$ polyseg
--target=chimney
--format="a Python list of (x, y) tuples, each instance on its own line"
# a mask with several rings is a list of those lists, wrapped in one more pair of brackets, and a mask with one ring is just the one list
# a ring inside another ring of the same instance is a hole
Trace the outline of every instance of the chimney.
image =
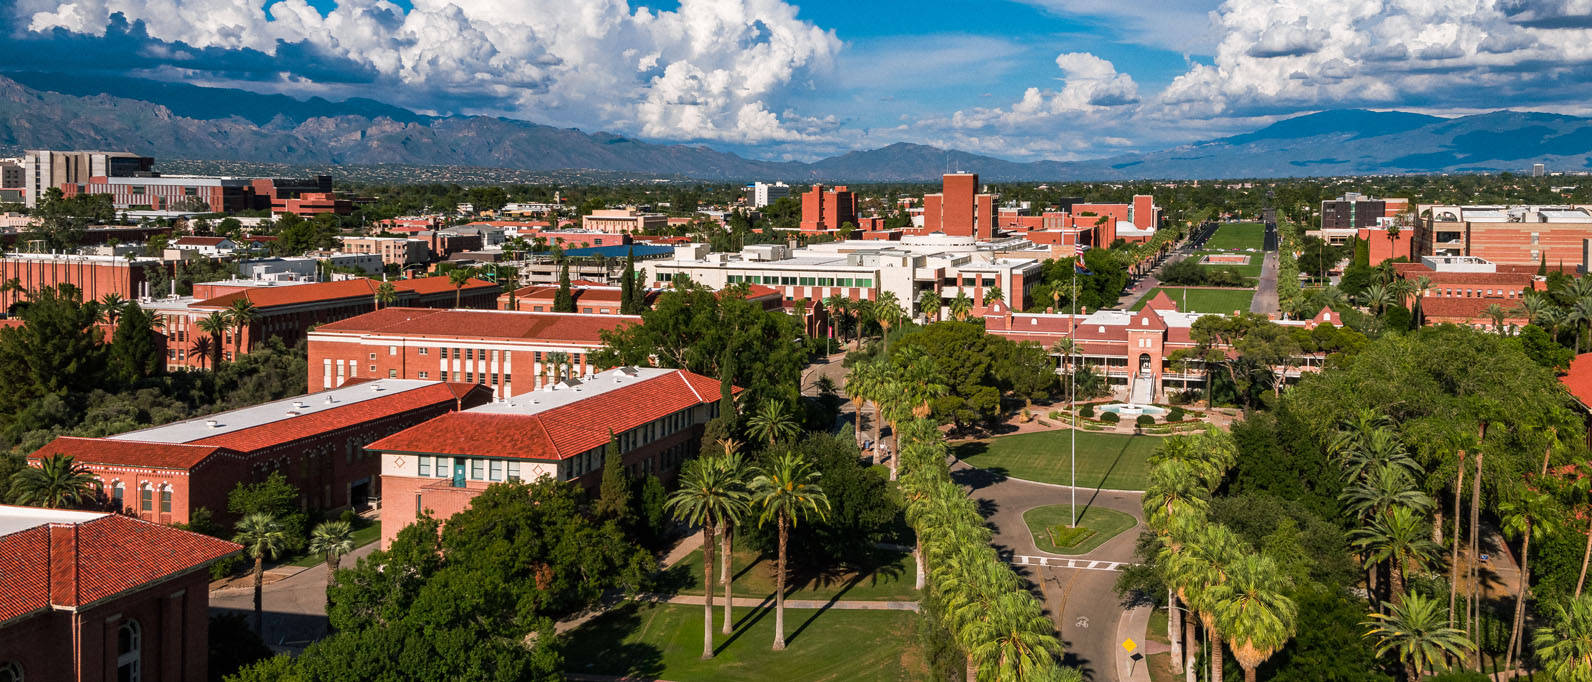
[(78, 540), (77, 525), (72, 523), (49, 524), (49, 601), (56, 605), (75, 606), (79, 603), (78, 570)]

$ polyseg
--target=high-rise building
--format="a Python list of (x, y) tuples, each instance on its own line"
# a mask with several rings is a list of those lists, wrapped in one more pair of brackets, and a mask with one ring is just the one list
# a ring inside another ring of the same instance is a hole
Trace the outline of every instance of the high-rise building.
[(94, 177), (127, 177), (150, 173), (154, 163), (154, 158), (124, 152), (28, 150), (25, 154), (23, 166), (25, 194), (24, 202), (27, 207), (35, 207), (47, 189), (65, 184), (85, 185)]
[(943, 175), (941, 193), (924, 195), (924, 232), (940, 232), (952, 236), (972, 236), (982, 240), (992, 239), (996, 218), (991, 194), (978, 194), (979, 181), (976, 173), (958, 173)]
[(815, 184), (808, 193), (802, 194), (802, 218), (800, 228), (802, 232), (818, 232), (836, 230), (846, 224), (857, 225), (857, 197), (845, 186), (837, 186), (827, 191), (821, 184)]
[(1544, 177), (1546, 174), (1545, 164), (1541, 163), (1534, 163), (1532, 169), (1532, 177)]
[(1321, 229), (1342, 229), (1373, 228), (1377, 226), (1380, 219), (1387, 216), (1387, 201), (1353, 192), (1349, 192), (1334, 200), (1323, 201), (1321, 205)]
[(790, 196), (791, 188), (783, 182), (778, 182), (771, 184), (760, 182), (755, 182), (747, 188), (753, 206), (759, 208), (765, 207), (775, 201)]

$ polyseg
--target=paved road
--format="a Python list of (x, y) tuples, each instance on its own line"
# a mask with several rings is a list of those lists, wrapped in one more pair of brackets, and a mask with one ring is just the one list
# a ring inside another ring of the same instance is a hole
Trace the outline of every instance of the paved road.
[[(263, 585), (262, 594), (265, 640), (279, 651), (299, 651), (312, 642), (324, 637), (327, 631), (326, 600), (327, 569), (324, 563), (319, 563), (283, 579)], [(213, 613), (236, 612), (252, 618), (252, 586), (210, 591), (210, 606)], [(351, 566), (360, 558), (373, 552), (380, 544), (373, 542), (357, 549), (342, 560), (342, 566)]]
[[(888, 601), (788, 599), (783, 603), (787, 609), (881, 610), (918, 611), (918, 601)], [(705, 598), (701, 595), (680, 595), (666, 596), (659, 594), (642, 594), (636, 598), (641, 601), (664, 602), (671, 604), (702, 606)], [(773, 595), (763, 597), (734, 597), (735, 608), (771, 608), (775, 606)], [(715, 595), (715, 610), (722, 608), (722, 595)]]
[(1258, 282), (1258, 287), (1251, 304), (1250, 311), (1254, 313), (1268, 314), (1277, 313), (1280, 309), (1277, 287), (1278, 269), (1278, 252), (1272, 251), (1264, 254), (1262, 269)]
[[(1081, 669), (1087, 681), (1108, 682), (1122, 681), (1121, 666), (1127, 655), (1119, 646), (1118, 632), (1124, 609), (1114, 590), (1119, 572), (1105, 569), (1107, 563), (1132, 563), (1134, 548), (1143, 525), (1124, 532), (1086, 554), (1063, 559), (1038, 550), (1022, 518), (1023, 512), (1034, 507), (1069, 502), (1072, 488), (999, 477), (957, 461), (952, 467), (954, 480), (972, 488), (971, 496), (978, 502), (995, 534), (994, 545), (1009, 558), (1020, 556), (1048, 556), (1047, 566), (1017, 565), (1015, 569), (1041, 586), (1047, 609), (1055, 621), (1068, 653), (1063, 663)], [(1141, 518), (1141, 492), (1103, 492), (1079, 487), (1076, 500), (1081, 510), (1090, 506), (1113, 509)]]

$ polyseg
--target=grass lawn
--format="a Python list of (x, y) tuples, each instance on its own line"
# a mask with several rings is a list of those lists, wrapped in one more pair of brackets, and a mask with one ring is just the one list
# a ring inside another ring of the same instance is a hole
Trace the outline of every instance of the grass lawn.
[[(363, 527), (357, 528), (351, 532), (355, 549), (376, 541), (381, 537), (381, 526), (379, 520), (370, 522)], [(318, 554), (309, 554), (289, 563), (298, 567), (308, 567), (325, 562), (325, 558)]]
[[(913, 680), (928, 674), (922, 653), (915, 648), (914, 613), (905, 611), (785, 610), (786, 651), (771, 651), (775, 618), (772, 608), (736, 609), (735, 633), (725, 636), (714, 626), (715, 659), (700, 661), (703, 631), (701, 606), (630, 603), (596, 618), (569, 634), (564, 656), (567, 672), (698, 681), (728, 680), (803, 681), (844, 680)], [(722, 610), (715, 607), (715, 622)]]
[[(887, 563), (876, 569), (860, 573), (841, 572), (819, 575), (803, 575), (794, 571), (787, 581), (786, 599), (828, 599), (836, 597), (847, 600), (914, 601), (920, 596), (914, 588), (915, 568), (910, 553), (884, 557)], [(738, 541), (732, 565), (734, 596), (772, 599), (775, 591), (773, 569), (775, 562), (772, 556), (761, 557)], [(679, 585), (680, 594), (702, 595), (702, 554), (698, 549), (668, 571), (669, 584)], [(722, 586), (716, 582), (720, 567), (715, 565), (715, 595), (722, 597)]]
[(1217, 230), (1203, 246), (1207, 249), (1222, 250), (1238, 250), (1250, 248), (1258, 251), (1264, 247), (1265, 229), (1263, 223), (1233, 223), (1220, 225)]
[[(1138, 522), (1132, 516), (1113, 510), (1091, 507), (1081, 508), (1078, 520), (1078, 529), (1066, 529), (1070, 519), (1070, 508), (1066, 503), (1033, 508), (1024, 513), (1024, 519), (1035, 541), (1036, 546), (1042, 551), (1066, 555), (1079, 555), (1087, 553), (1113, 537), (1136, 526)], [(1051, 541), (1051, 530), (1059, 526), (1064, 530), (1088, 530), (1076, 540), (1065, 546), (1058, 546)]]
[[(1069, 431), (1057, 430), (997, 437), (988, 440), (965, 442), (954, 447), (956, 455), (971, 465), (1021, 479), (1065, 485), (1069, 484)], [(1145, 490), (1149, 468), (1147, 458), (1160, 442), (1157, 437), (1078, 431), (1077, 436), (1077, 483), (1079, 487), (1136, 490)]]
[[(1250, 263), (1245, 265), (1229, 264), (1204, 264), (1200, 266), (1209, 269), (1220, 268), (1233, 269), (1243, 276), (1249, 278), (1259, 278), (1262, 268), (1264, 253), (1245, 253), (1250, 257)], [(1198, 259), (1207, 255), (1225, 253), (1216, 251), (1203, 250), (1190, 257)]]
[(1158, 292), (1163, 291), (1183, 312), (1217, 313), (1228, 314), (1235, 310), (1248, 311), (1255, 292), (1253, 289), (1202, 289), (1190, 288), (1185, 291), (1183, 287), (1166, 286), (1151, 289), (1133, 305), (1132, 310), (1138, 310), (1144, 307)]

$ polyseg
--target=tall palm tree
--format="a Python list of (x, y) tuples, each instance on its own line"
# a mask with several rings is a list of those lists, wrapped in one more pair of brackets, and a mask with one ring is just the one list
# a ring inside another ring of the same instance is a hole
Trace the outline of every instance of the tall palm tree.
[(1576, 325), (1576, 353), (1582, 352), (1583, 328), (1592, 324), (1592, 294), (1576, 300), (1570, 309), (1568, 320)]
[[(741, 524), (743, 515), (748, 510), (744, 505), (727, 510), (726, 515), (722, 520), (720, 581), (724, 591), (724, 602), (721, 632), (727, 635), (733, 632), (732, 594), (733, 568), (733, 540), (735, 528)], [(740, 443), (734, 439), (722, 439), (717, 442), (723, 450), (723, 454), (713, 458), (713, 462), (726, 474), (730, 487), (744, 494), (748, 493), (754, 472), (753, 468), (740, 452)]]
[(990, 555), (991, 549), (973, 539), (966, 524), (951, 522), (935, 531), (938, 558), (934, 564), (935, 594), (940, 598), (943, 623), (965, 653), (966, 680), (978, 680), (985, 662), (974, 653), (992, 633), (980, 631), (979, 624), (990, 617), (1000, 596), (1015, 593), (1022, 589), (1015, 574)]
[(119, 294), (113, 292), (103, 295), (99, 301), (100, 320), (110, 326), (115, 326), (128, 301)]
[(86, 466), (76, 463), (73, 455), (56, 454), (41, 458), (38, 466), (27, 466), (13, 473), (10, 480), (10, 496), (15, 504), (60, 509), (80, 508), (94, 500), (98, 479)]
[(1416, 488), (1415, 482), (1401, 469), (1389, 466), (1374, 466), (1369, 475), (1353, 483), (1340, 494), (1340, 500), (1351, 513), (1360, 521), (1381, 516), (1394, 507), (1406, 507), (1422, 513), (1430, 512), (1435, 503), (1423, 492)]
[[(851, 399), (854, 410), (854, 428), (857, 445), (860, 451), (862, 444), (861, 420), (864, 407), (878, 383), (880, 374), (879, 364), (865, 360), (854, 363), (845, 380), (844, 390)], [(874, 449), (873, 463), (877, 464), (877, 449)], [(877, 426), (877, 412), (874, 419)]]
[(1424, 326), (1425, 321), (1423, 307), (1423, 300), (1432, 287), (1432, 280), (1427, 275), (1421, 275), (1416, 280), (1413, 289), (1412, 314), (1418, 326)]
[(924, 290), (918, 295), (917, 304), (919, 313), (924, 315), (927, 320), (931, 322), (938, 321), (941, 313), (941, 308), (945, 305), (945, 301), (939, 293), (933, 290)]
[(1579, 596), (1564, 603), (1553, 604), (1549, 613), (1550, 624), (1536, 629), (1533, 639), (1538, 656), (1545, 671), (1555, 682), (1592, 682), (1592, 596), (1584, 597)]
[(1415, 285), (1407, 279), (1400, 277), (1388, 283), (1387, 287), (1389, 292), (1392, 296), (1395, 304), (1401, 306), (1407, 306), (1416, 289)]
[(871, 312), (875, 320), (881, 326), (881, 339), (884, 350), (888, 354), (888, 336), (890, 328), (901, 318), (902, 312), (900, 304), (894, 293), (889, 291), (883, 291), (871, 304)]
[(396, 298), (396, 288), (393, 283), (383, 281), (377, 288), (374, 295), (374, 301), (377, 308), (390, 307)]
[(1482, 310), (1482, 314), (1492, 322), (1493, 332), (1500, 335), (1507, 335), (1504, 326), (1504, 321), (1508, 317), (1510, 310), (1497, 303), (1492, 303)]
[(1390, 563), (1392, 604), (1402, 604), (1406, 577), (1410, 572), (1420, 569), (1434, 561), (1441, 554), (1441, 548), (1430, 539), (1431, 535), (1424, 518), (1409, 507), (1394, 507), (1385, 515), (1372, 519), (1370, 525), (1352, 532), (1353, 546), (1367, 553), (1371, 564)]
[(770, 448), (783, 439), (792, 438), (800, 434), (801, 429), (792, 410), (783, 401), (769, 400), (762, 403), (757, 411), (747, 420), (747, 427), (750, 433), (767, 441)]
[(1212, 599), (1217, 602), (1219, 628), (1225, 635), (1234, 654), (1243, 670), (1246, 682), (1255, 682), (1257, 667), (1287, 643), (1294, 633), (1297, 619), (1297, 606), (1285, 594), (1290, 582), (1280, 571), (1273, 560), (1263, 555), (1247, 554), (1232, 566), (1227, 581), (1216, 588)]
[(274, 559), (286, 546), (288, 538), (282, 524), (269, 513), (257, 512), (243, 517), (236, 525), (236, 532), (232, 541), (243, 546), (245, 553), (254, 559), (253, 580), (253, 602), (255, 631), (263, 636), (263, 612), (262, 603), (263, 581), (263, 563), (267, 556)]
[[(1054, 626), (1035, 600), (1021, 590), (999, 592), (988, 611), (969, 623), (970, 638), (978, 643), (968, 652), (982, 670), (994, 670), (993, 679), (1003, 682), (1048, 679), (1057, 673), (1057, 661), (1063, 651), (1062, 644), (1053, 633)], [(1011, 573), (1004, 565), (994, 564), (999, 570)]]
[(985, 290), (983, 306), (987, 307), (993, 304), (1004, 300), (1004, 295), (1002, 291), (999, 287), (991, 287)]
[(817, 483), (820, 474), (804, 458), (787, 450), (775, 458), (752, 482), (754, 505), (759, 511), (759, 526), (774, 520), (778, 534), (778, 543), (776, 573), (776, 617), (773, 650), (785, 649), (783, 618), (786, 575), (786, 562), (789, 530), (805, 519), (823, 520), (830, 506), (827, 496)]
[(1463, 657), (1473, 646), (1463, 631), (1447, 625), (1440, 606), (1436, 600), (1416, 592), (1408, 595), (1403, 604), (1384, 604), (1385, 613), (1370, 613), (1372, 620), (1365, 623), (1370, 629), (1367, 636), (1375, 638), (1377, 655), (1395, 652), (1403, 666), (1409, 682), (1417, 682), (1427, 671), (1437, 669), (1445, 659)]
[(201, 362), (201, 369), (208, 369), (208, 364), (214, 349), (211, 337), (207, 335), (195, 336), (189, 350), (189, 355), (199, 357)]
[(241, 357), (241, 346), (245, 330), (248, 329), (257, 316), (256, 306), (248, 299), (240, 297), (232, 303), (226, 311), (227, 321), (233, 329), (234, 353), (233, 357), (235, 361)]
[(850, 300), (844, 296), (837, 293), (824, 298), (823, 303), (829, 312), (831, 320), (831, 328), (835, 337), (843, 343), (844, 339), (841, 334), (842, 322), (846, 317), (846, 313), (849, 306)]
[(971, 311), (973, 304), (972, 300), (965, 292), (959, 290), (956, 296), (950, 301), (949, 306), (950, 313), (952, 317), (958, 320), (966, 320)]
[(1571, 491), (1582, 501), (1577, 506), (1577, 510), (1589, 520), (1589, 526), (1586, 531), (1587, 539), (1583, 555), (1583, 559), (1573, 597), (1580, 598), (1588, 570), (1589, 563), (1592, 563), (1592, 462), (1583, 462), (1575, 464), (1574, 475), (1570, 485)]
[(703, 527), (701, 548), (704, 564), (704, 636), (702, 660), (714, 658), (712, 628), (714, 544), (715, 530), (723, 519), (746, 512), (747, 494), (735, 486), (723, 468), (706, 459), (699, 458), (687, 461), (680, 475), (680, 487), (666, 500), (666, 506), (677, 519)]
[(455, 308), (461, 307), (462, 289), (468, 283), (475, 273), (473, 269), (467, 268), (456, 268), (448, 272), (448, 279), (455, 289)]
[(353, 529), (348, 521), (334, 520), (320, 523), (311, 532), (308, 547), (311, 553), (321, 554), (326, 562), (327, 569), (328, 585), (335, 581), (335, 573), (338, 569), (341, 558), (354, 550)]
[(221, 359), (222, 347), (222, 338), (229, 326), (228, 318), (220, 312), (212, 312), (207, 316), (198, 320), (196, 324), (197, 328), (211, 337), (211, 347), (213, 355), (211, 367), (219, 367)]
[(1501, 503), (1498, 508), (1502, 516), (1504, 534), (1522, 538), (1521, 560), (1516, 597), (1516, 602), (1509, 643), (1506, 651), (1505, 670), (1512, 670), (1524, 627), (1524, 604), (1530, 588), (1530, 551), (1533, 538), (1541, 539), (1556, 532), (1557, 528), (1555, 499), (1547, 493), (1527, 487), (1517, 500)]
[(1204, 515), (1209, 506), (1209, 492), (1200, 482), (1200, 478), (1193, 465), (1186, 461), (1173, 459), (1154, 464), (1149, 475), (1150, 483), (1142, 499), (1147, 523), (1153, 528), (1171, 528), (1174, 519), (1192, 514)]
[(558, 383), (563, 377), (572, 376), (572, 367), (570, 367), (570, 354), (560, 351), (544, 353), (544, 370), (550, 370), (551, 376), (551, 383)]
[(1565, 324), (1570, 323), (1570, 312), (1564, 308), (1551, 305), (1546, 307), (1536, 315), (1536, 321), (1540, 324), (1547, 326), (1552, 337), (1557, 341), (1561, 330)]
[(1361, 302), (1379, 316), (1387, 306), (1394, 302), (1394, 294), (1386, 284), (1374, 283), (1367, 287), (1361, 294)]

